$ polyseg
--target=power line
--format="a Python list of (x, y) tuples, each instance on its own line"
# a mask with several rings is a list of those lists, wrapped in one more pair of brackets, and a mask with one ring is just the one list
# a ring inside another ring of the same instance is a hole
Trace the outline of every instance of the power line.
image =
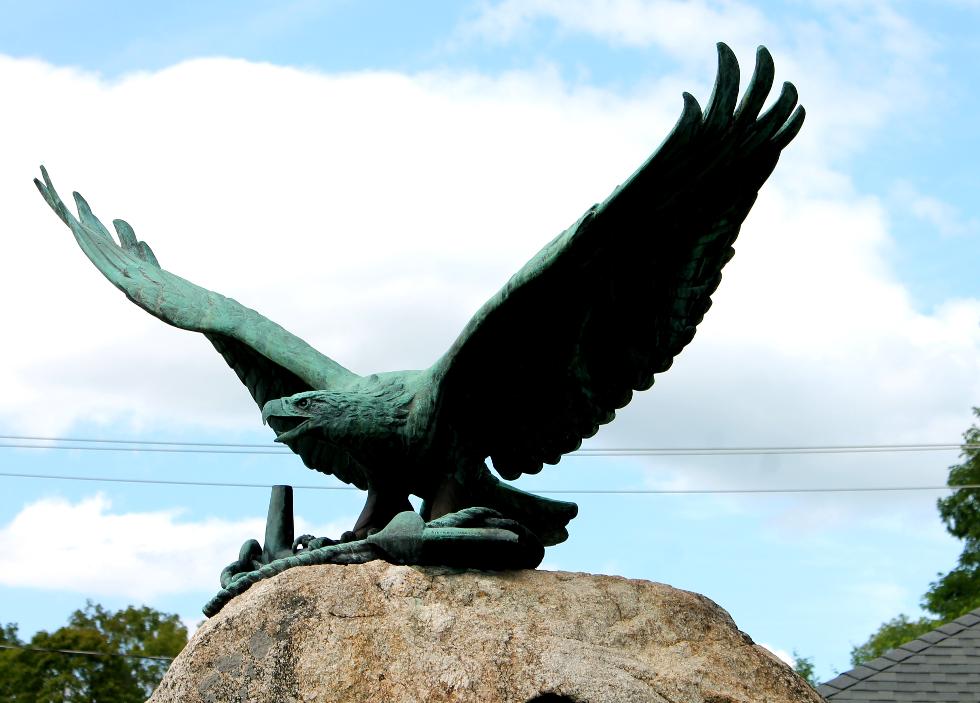
[(10, 435), (0, 435), (0, 440), (18, 440), (31, 441), (96, 443), (115, 444), (141, 444), (187, 446), (218, 447), (261, 448), (270, 446), (267, 444), (229, 443), (201, 442), (173, 441), (140, 440), (136, 439), (121, 439), (113, 438), (109, 439), (89, 438)]
[(910, 486), (859, 487), (818, 487), (784, 488), (718, 489), (597, 489), (581, 490), (571, 489), (567, 490), (535, 491), (546, 494), (568, 493), (605, 494), (769, 494), (814, 493), (887, 492), (945, 490), (980, 489), (980, 484), (958, 484), (960, 485)]
[[(109, 477), (38, 474), (15, 472), (0, 472), (0, 477), (82, 481), (139, 484), (174, 485), (183, 486), (212, 487), (261, 488), (272, 488), (273, 484), (196, 481), (164, 480), (158, 479), (144, 479)], [(349, 491), (361, 490), (353, 486), (321, 485), (294, 485), (293, 488), (318, 490)]]
[(197, 448), (133, 446), (129, 447), (109, 446), (88, 446), (21, 444), (0, 443), (0, 448), (35, 449), (73, 450), (90, 451), (141, 452), (176, 453), (226, 454), (267, 455), (292, 456), (292, 451), (269, 448), (263, 450), (240, 450), (216, 448), (215, 449)]
[[(77, 450), (84, 451), (128, 451), (172, 453), (232, 454), (275, 455), (289, 456), (293, 453), (288, 448), (267, 444), (192, 442), (141, 440), (0, 435), (0, 448)], [(568, 456), (587, 457), (638, 456), (698, 456), (815, 454), (944, 451), (972, 449), (980, 449), (980, 444), (934, 443), (912, 444), (777, 446), (717, 447), (677, 447), (585, 448), (571, 452)], [(27, 442), (52, 442), (57, 444), (35, 444)]]
[[(535, 491), (542, 494), (711, 494), (832, 493), (919, 491), (975, 489), (980, 488), (980, 484), (961, 484), (957, 485), (850, 487), (755, 488), (711, 489), (556, 489)], [(0, 477), (140, 484), (172, 485), (206, 487), (262, 488), (267, 489), (272, 488), (272, 484), (141, 479), (110, 477), (81, 476), (0, 472)], [(297, 489), (348, 491), (356, 491), (361, 490), (352, 486), (322, 485), (293, 485)]]
[(893, 452), (944, 451), (980, 448), (980, 445), (944, 444), (922, 444), (918, 445), (861, 445), (777, 447), (730, 447), (708, 448), (663, 448), (581, 449), (569, 454), (573, 456), (707, 456), (758, 455), (819, 454)]
[(48, 653), (59, 653), (63, 654), (105, 657), (117, 656), (121, 657), (172, 662), (174, 658), (172, 657), (113, 652), (103, 652), (84, 650), (40, 648), (42, 647), (0, 644), (0, 649), (30, 651)]

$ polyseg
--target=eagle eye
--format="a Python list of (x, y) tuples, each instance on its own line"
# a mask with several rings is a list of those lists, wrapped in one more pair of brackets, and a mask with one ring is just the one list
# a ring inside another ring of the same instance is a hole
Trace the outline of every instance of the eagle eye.
[(307, 408), (309, 406), (310, 402), (308, 398), (302, 398), (296, 402), (296, 407), (303, 409)]

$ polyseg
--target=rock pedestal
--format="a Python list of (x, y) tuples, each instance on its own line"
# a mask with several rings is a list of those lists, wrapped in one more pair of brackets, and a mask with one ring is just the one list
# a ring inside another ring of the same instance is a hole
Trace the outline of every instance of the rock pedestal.
[(488, 572), (398, 566), (379, 561), (351, 566), (324, 565), (292, 569), (256, 585), (230, 603), (198, 630), (150, 699), (151, 703), (175, 702), (434, 703), (445, 701), (483, 703), (572, 702), (581, 703), (649, 703), (821, 702), (821, 698), (786, 666), (740, 631), (727, 613), (707, 598), (661, 584), (609, 576), (544, 571)]

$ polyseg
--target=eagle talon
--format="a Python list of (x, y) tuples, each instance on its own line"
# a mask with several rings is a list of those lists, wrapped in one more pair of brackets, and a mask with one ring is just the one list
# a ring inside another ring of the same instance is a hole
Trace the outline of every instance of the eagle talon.
[(313, 535), (305, 534), (296, 538), (292, 543), (291, 548), (294, 554), (301, 550), (308, 550), (310, 547), (310, 542), (315, 539)]
[(315, 537), (312, 535), (304, 534), (294, 540), (292, 548), (293, 553), (296, 554), (302, 551), (308, 551), (338, 544), (340, 541), (324, 537)]

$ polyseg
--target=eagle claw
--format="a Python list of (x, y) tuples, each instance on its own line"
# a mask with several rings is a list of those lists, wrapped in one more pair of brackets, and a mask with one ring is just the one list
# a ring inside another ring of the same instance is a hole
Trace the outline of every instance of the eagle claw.
[(309, 534), (304, 534), (294, 540), (292, 546), (292, 550), (294, 554), (300, 551), (306, 551), (320, 548), (326, 546), (331, 546), (340, 543), (340, 541), (324, 537), (315, 537)]

